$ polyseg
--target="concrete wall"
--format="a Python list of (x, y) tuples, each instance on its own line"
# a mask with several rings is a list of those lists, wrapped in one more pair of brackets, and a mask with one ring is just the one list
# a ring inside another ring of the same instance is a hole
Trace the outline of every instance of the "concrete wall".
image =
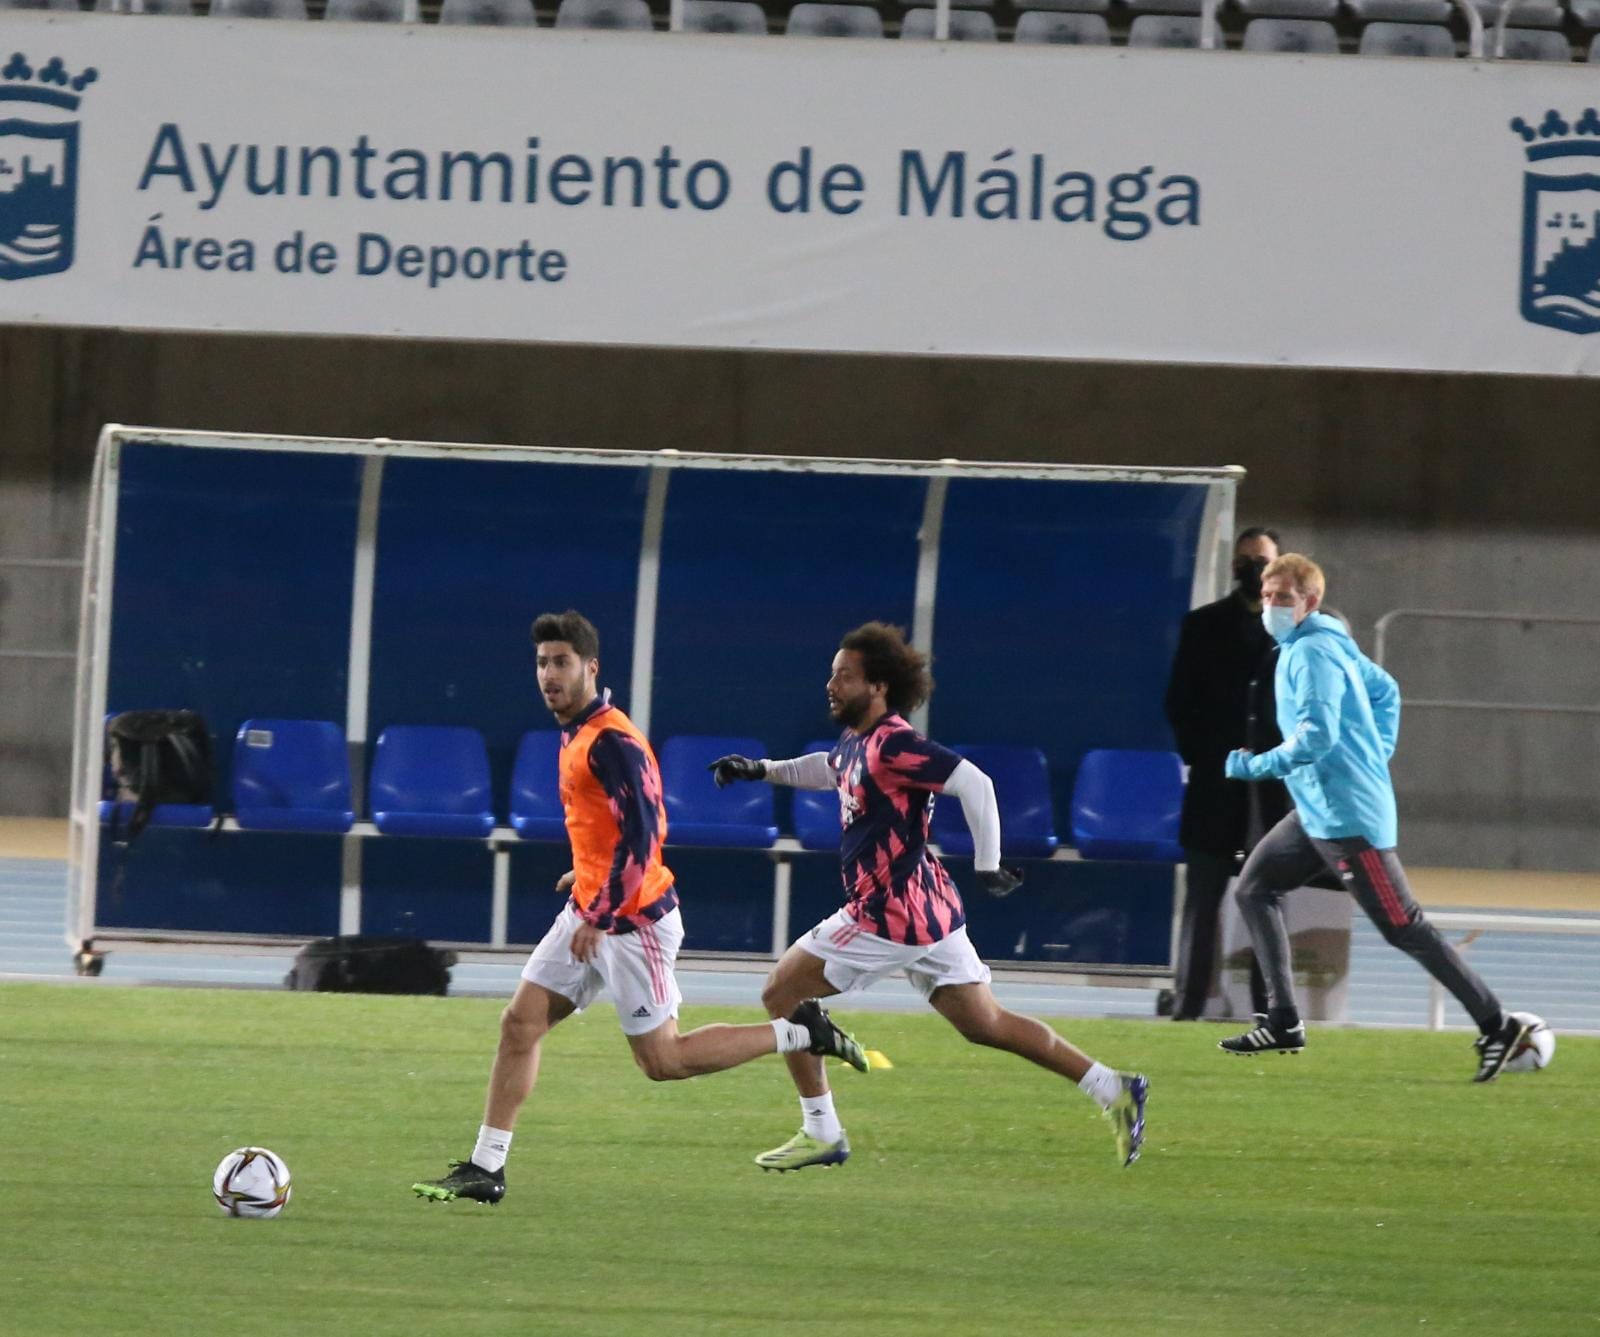
[[(1595, 615), (1595, 574), (1600, 571), (1600, 382), (1226, 368), (1191, 368), (197, 336), (0, 329), (0, 649), (72, 647), (76, 572), (4, 566), (5, 558), (78, 558), (93, 439), (104, 421), (192, 428), (520, 443), (871, 456), (1246, 466), (1241, 521), (1273, 523), (1328, 566), (1332, 598), (1370, 649), (1373, 621), (1396, 606)], [(1594, 717), (1518, 717), (1411, 710), (1398, 763), (1405, 851), (1417, 863), (1570, 869), (1600, 868), (1600, 725)], [(1395, 629), (1395, 664), (1410, 695), (1597, 705), (1595, 638), (1578, 633), (1487, 629), (1477, 640), (1410, 623)], [(67, 661), (0, 659), (0, 812), (49, 815), (65, 809), (71, 682)]]

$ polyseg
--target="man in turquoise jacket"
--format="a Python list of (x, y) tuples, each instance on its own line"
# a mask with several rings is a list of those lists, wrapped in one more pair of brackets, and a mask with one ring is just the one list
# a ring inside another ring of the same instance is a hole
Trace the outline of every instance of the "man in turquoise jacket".
[(1328, 867), (1334, 870), (1387, 940), (1419, 961), (1460, 1003), (1478, 1025), (1476, 1082), (1492, 1081), (1525, 1038), (1528, 1025), (1505, 1014), (1493, 992), (1427, 920), (1411, 894), (1398, 854), (1396, 804), (1388, 765), (1398, 738), (1400, 694), (1393, 677), (1362, 654), (1339, 619), (1318, 611), (1325, 592), (1324, 572), (1307, 557), (1293, 553), (1279, 556), (1263, 572), (1263, 622), (1281, 648), (1275, 676), (1276, 711), (1284, 743), (1261, 755), (1238, 750), (1226, 758), (1225, 775), (1240, 780), (1282, 779), (1295, 807), (1254, 849), (1241, 871), (1236, 897), (1266, 979), (1270, 1009), (1261, 1025), (1219, 1044), (1228, 1053), (1298, 1052), (1307, 1042), (1294, 999), (1290, 947), (1281, 908), (1282, 897)]

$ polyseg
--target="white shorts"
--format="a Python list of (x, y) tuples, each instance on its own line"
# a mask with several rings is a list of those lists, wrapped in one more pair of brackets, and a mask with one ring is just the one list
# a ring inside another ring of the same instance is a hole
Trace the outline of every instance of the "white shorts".
[(674, 973), (675, 960), (684, 936), (681, 914), (676, 908), (654, 923), (646, 924), (631, 933), (604, 935), (595, 958), (580, 964), (571, 954), (571, 940), (582, 920), (569, 901), (530, 956), (520, 976), (569, 1000), (581, 1011), (605, 988), (612, 998), (624, 1033), (630, 1036), (646, 1034), (677, 1015), (682, 999)]
[(942, 986), (990, 982), (991, 972), (974, 950), (964, 925), (932, 945), (905, 945), (874, 935), (842, 909), (799, 938), (798, 945), (824, 962), (824, 977), (841, 993), (868, 986), (900, 970), (925, 999)]

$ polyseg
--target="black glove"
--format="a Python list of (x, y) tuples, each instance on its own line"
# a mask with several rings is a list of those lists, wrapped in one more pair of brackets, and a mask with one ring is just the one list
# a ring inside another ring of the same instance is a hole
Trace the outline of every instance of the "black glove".
[(747, 758), (734, 753), (717, 759), (707, 767), (713, 772), (717, 787), (722, 788), (738, 780), (760, 780), (765, 778), (767, 770), (764, 761)]
[(1005, 897), (1021, 885), (1023, 878), (1022, 870), (1001, 866), (994, 870), (976, 872), (977, 879), (985, 890), (996, 897)]

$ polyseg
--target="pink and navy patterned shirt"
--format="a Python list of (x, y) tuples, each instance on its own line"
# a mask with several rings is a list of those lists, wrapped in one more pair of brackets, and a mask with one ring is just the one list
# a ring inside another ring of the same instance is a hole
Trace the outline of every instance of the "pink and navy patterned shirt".
[(933, 801), (962, 760), (957, 754), (921, 735), (897, 714), (889, 713), (864, 735), (846, 730), (827, 757), (836, 778), (841, 818), (841, 868), (847, 899), (845, 911), (870, 933), (899, 943), (923, 945), (938, 942), (963, 925), (966, 917), (960, 896), (944, 867), (926, 847)]

